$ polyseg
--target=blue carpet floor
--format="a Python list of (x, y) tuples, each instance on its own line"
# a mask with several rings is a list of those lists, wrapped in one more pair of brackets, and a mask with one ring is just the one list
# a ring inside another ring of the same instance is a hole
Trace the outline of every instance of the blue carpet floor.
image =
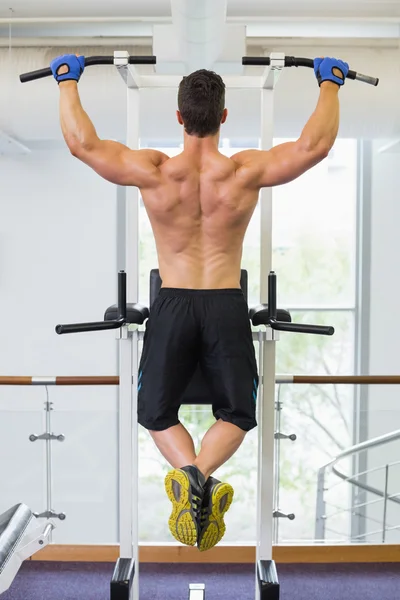
[[(400, 600), (400, 564), (376, 564), (361, 565), (284, 565), (278, 566), (281, 588), (281, 600)], [(140, 600), (188, 600), (188, 583), (206, 583), (206, 600), (254, 600), (255, 588), (254, 567), (250, 565), (187, 565), (145, 564), (141, 566), (140, 589)], [(2, 596), (0, 600), (109, 600), (109, 583), (114, 565), (101, 563), (52, 563), (26, 562), (23, 566), (11, 588)]]

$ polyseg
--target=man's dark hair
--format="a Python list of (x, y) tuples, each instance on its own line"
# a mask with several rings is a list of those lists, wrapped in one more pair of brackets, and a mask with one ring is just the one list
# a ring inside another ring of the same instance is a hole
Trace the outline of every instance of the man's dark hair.
[(204, 70), (199, 70), (185, 77), (184, 77), (179, 86), (178, 101), (178, 107), (182, 117), (187, 134), (202, 138), (214, 135), (219, 131), (223, 114), (225, 107), (225, 85), (221, 77), (212, 71)]

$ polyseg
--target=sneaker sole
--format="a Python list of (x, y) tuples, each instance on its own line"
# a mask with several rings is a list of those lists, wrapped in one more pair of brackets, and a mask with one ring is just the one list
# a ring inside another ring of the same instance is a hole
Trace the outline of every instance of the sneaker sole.
[[(218, 544), (225, 534), (226, 528), (224, 520), (224, 516), (229, 509), (232, 503), (234, 495), (234, 491), (231, 485), (224, 483), (220, 483), (213, 491), (211, 501), (211, 514), (209, 514), (207, 523), (201, 533), (198, 546), (198, 549), (202, 552), (209, 550)], [(223, 511), (220, 511), (220, 502), (225, 495), (227, 495), (227, 501)]]
[[(195, 546), (197, 542), (197, 525), (192, 512), (191, 503), (190, 481), (186, 473), (178, 469), (170, 471), (166, 476), (165, 481), (165, 489), (168, 497), (172, 504), (172, 512), (169, 521), (169, 528), (171, 533), (175, 539), (183, 544), (191, 546)], [(174, 494), (173, 487), (173, 481), (176, 481), (180, 486), (180, 497), (178, 501)]]

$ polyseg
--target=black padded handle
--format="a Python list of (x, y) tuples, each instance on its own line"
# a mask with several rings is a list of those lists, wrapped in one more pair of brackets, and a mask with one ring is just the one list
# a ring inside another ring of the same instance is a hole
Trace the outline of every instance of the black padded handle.
[(79, 333), (108, 330), (117, 329), (121, 328), (125, 323), (125, 319), (117, 319), (119, 320), (109, 321), (92, 322), (86, 323), (57, 325), (55, 329), (57, 334)]
[[(285, 56), (285, 67), (303, 67), (314, 68), (314, 63), (313, 59), (289, 56)], [(370, 85), (377, 86), (379, 82), (379, 78), (364, 75), (350, 69), (347, 75), (347, 79), (357, 80)], [(243, 57), (242, 62), (243, 66), (270, 66), (270, 57)]]
[(296, 333), (314, 334), (332, 336), (336, 330), (331, 326), (324, 326), (295, 323), (280, 321), (276, 318), (278, 313), (277, 306), (277, 277), (275, 271), (270, 271), (268, 278), (268, 315), (265, 323), (275, 330)]
[(319, 335), (332, 336), (335, 332), (334, 327), (330, 326), (325, 326), (313, 325), (297, 323), (290, 323), (278, 321), (275, 319), (269, 319), (269, 324), (272, 329), (280, 331), (296, 333), (315, 334)]
[(57, 334), (78, 333), (98, 331), (118, 329), (126, 324), (127, 316), (127, 276), (125, 271), (120, 271), (118, 274), (118, 294), (117, 319), (107, 321), (72, 324), (57, 325), (55, 329)]
[[(23, 83), (52, 76), (52, 72), (50, 68), (45, 68), (23, 74), (20, 75), (20, 81)], [(114, 65), (114, 56), (94, 56), (85, 58), (85, 67), (99, 65)], [(130, 56), (128, 60), (129, 64), (144, 65), (149, 65), (156, 64), (156, 56)]]

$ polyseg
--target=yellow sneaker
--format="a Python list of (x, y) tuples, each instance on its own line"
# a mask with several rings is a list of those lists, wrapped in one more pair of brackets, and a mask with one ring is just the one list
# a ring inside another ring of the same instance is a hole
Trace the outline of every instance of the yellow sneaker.
[(168, 497), (172, 504), (172, 511), (169, 521), (169, 529), (174, 538), (183, 544), (191, 546), (195, 546), (198, 540), (199, 526), (199, 518), (204, 492), (204, 477), (196, 467), (191, 465), (180, 469), (174, 469), (167, 474), (165, 480), (165, 487)]
[(233, 501), (234, 491), (231, 485), (219, 481), (211, 477), (207, 481), (204, 490), (204, 498), (201, 513), (201, 519), (200, 532), (197, 545), (200, 551), (205, 551), (209, 550), (219, 543), (225, 534), (226, 528), (224, 520), (224, 516), (229, 509)]

